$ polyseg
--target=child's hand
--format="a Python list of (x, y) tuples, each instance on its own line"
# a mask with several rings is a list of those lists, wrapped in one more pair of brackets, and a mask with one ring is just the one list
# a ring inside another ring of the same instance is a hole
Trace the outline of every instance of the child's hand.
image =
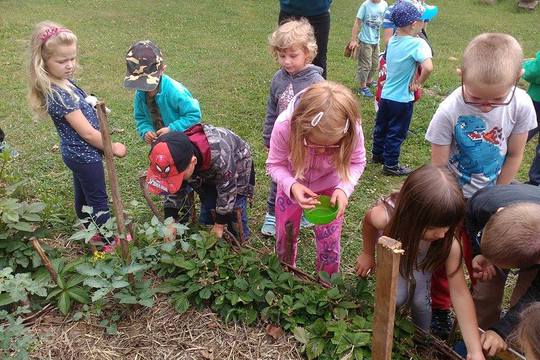
[(481, 335), (481, 339), (482, 347), (485, 353), (490, 357), (495, 356), (498, 352), (506, 350), (508, 346), (506, 342), (495, 332), (491, 330), (487, 330), (486, 332)]
[(299, 183), (294, 183), (291, 188), (291, 193), (293, 197), (302, 208), (307, 209), (313, 209), (316, 205), (320, 203), (317, 199), (318, 195), (305, 186)]
[(335, 189), (331, 197), (330, 202), (332, 206), (338, 205), (338, 212), (336, 216), (338, 218), (343, 215), (346, 207), (347, 207), (348, 203), (348, 198), (344, 191), (341, 189)]
[(422, 87), (422, 84), (416, 81), (413, 81), (409, 86), (409, 91), (413, 93)]
[(488, 281), (492, 279), (496, 274), (496, 270), (494, 265), (487, 259), (483, 255), (478, 255), (473, 258), (472, 262), (473, 274), (473, 278), (477, 279), (480, 281)]
[(216, 224), (218, 223), (214, 224), (212, 228), (211, 229), (211, 233), (215, 234), (218, 238), (222, 238), (224, 230), (224, 224)]
[(473, 354), (469, 353), (468, 352), (466, 360), (485, 360), (485, 356), (481, 352), (477, 354)]
[(162, 128), (157, 131), (157, 135), (158, 137), (165, 134), (169, 133), (171, 131), (169, 127), (164, 127)]
[(355, 51), (353, 50), (358, 47), (358, 41), (356, 40), (351, 40), (349, 43), (348, 47), (351, 51)]
[(361, 253), (357, 258), (355, 268), (355, 272), (358, 276), (363, 277), (367, 277), (375, 267), (375, 260), (373, 256), (363, 253)]
[(144, 136), (144, 141), (148, 144), (150, 144), (157, 139), (156, 133), (155, 133), (151, 131), (147, 131)]
[(112, 143), (112, 149), (113, 155), (114, 155), (120, 158), (125, 157), (127, 153), (127, 149), (126, 148), (122, 143), (116, 142), (114, 143)]

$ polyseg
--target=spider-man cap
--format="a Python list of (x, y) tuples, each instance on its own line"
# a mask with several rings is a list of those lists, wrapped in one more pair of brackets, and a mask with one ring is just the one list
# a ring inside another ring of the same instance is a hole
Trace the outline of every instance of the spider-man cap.
[(193, 146), (188, 137), (182, 132), (171, 132), (161, 136), (152, 144), (152, 148), (149, 155), (150, 165), (147, 171), (146, 181), (150, 192), (160, 195), (173, 194), (177, 193), (181, 186), (184, 178), (184, 171), (188, 166), (194, 154), (193, 150)]

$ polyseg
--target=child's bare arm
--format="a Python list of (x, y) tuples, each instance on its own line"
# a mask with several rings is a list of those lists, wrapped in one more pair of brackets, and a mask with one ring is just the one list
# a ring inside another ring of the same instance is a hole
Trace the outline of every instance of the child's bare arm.
[(377, 205), (367, 212), (362, 223), (362, 228), (363, 248), (362, 253), (358, 256), (355, 267), (357, 276), (366, 277), (375, 265), (375, 248), (379, 232), (385, 228), (388, 222), (387, 214), (384, 205)]
[[(65, 115), (65, 119), (76, 132), (88, 143), (94, 147), (100, 150), (104, 149), (102, 138), (100, 131), (92, 127), (88, 120), (80, 110), (77, 110)], [(122, 157), (126, 155), (126, 149), (124, 145), (120, 143), (113, 143), (112, 146), (113, 153), (115, 156)]]
[(357, 18), (355, 18), (355, 22), (354, 22), (351, 34), (351, 39), (349, 43), (349, 47), (352, 51), (353, 50), (358, 46), (358, 36), (359, 30), (361, 26), (361, 20)]
[(522, 160), (527, 139), (527, 132), (522, 134), (513, 134), (508, 138), (507, 151), (506, 157), (500, 173), (497, 179), (497, 184), (503, 185), (511, 182), (518, 171)]
[(420, 65), (421, 71), (419, 77), (415, 81), (421, 85), (423, 85), (425, 82), (429, 77), (433, 70), (433, 66), (432, 59), (430, 58), (426, 58)]
[(431, 147), (431, 161), (432, 165), (436, 166), (440, 166), (442, 167), (447, 166), (449, 160), (450, 152), (450, 145), (442, 145), (432, 144)]
[(465, 280), (461, 262), (461, 249), (457, 241), (454, 240), (448, 257), (446, 261), (446, 270), (448, 279), (451, 298), (462, 334), (468, 351), (468, 355), (467, 359), (484, 360), (480, 338), (473, 300)]

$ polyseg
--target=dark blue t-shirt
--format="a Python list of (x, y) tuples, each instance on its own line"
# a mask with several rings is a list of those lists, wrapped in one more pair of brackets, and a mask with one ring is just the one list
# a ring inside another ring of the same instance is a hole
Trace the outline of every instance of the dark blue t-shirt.
[(92, 163), (101, 161), (102, 157), (100, 151), (85, 141), (70, 125), (65, 119), (65, 115), (77, 110), (81, 111), (93, 128), (99, 130), (99, 124), (96, 112), (92, 106), (85, 101), (86, 95), (83, 90), (73, 84), (73, 91), (78, 98), (73, 98), (69, 92), (57, 86), (53, 86), (53, 96), (48, 98), (47, 104), (48, 106), (48, 112), (54, 123), (60, 138), (60, 146), (62, 157), (80, 163)]

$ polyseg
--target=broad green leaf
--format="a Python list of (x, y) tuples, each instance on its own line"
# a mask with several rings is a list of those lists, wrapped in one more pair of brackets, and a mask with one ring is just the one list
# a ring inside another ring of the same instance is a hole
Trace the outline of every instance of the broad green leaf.
[(306, 353), (308, 357), (309, 360), (314, 359), (320, 356), (324, 350), (326, 341), (324, 339), (320, 338), (313, 338), (315, 339), (310, 339), (308, 343), (306, 345)]
[(106, 280), (101, 278), (96, 278), (88, 278), (84, 280), (84, 285), (94, 288), (107, 288), (112, 285)]
[(206, 300), (210, 298), (212, 294), (211, 290), (207, 288), (203, 288), (199, 293), (199, 297)]
[(8, 305), (14, 302), (10, 295), (7, 293), (1, 293), (0, 296), (0, 307), (3, 306)]
[(89, 264), (88, 263), (84, 263), (84, 264), (77, 265), (75, 268), (78, 273), (88, 276), (96, 276), (100, 274), (100, 271), (93, 267)]
[(249, 288), (249, 284), (248, 283), (245, 279), (241, 278), (238, 278), (234, 280), (234, 285), (239, 289), (245, 291)]
[(174, 307), (176, 311), (180, 314), (181, 314), (188, 310), (190, 306), (189, 300), (184, 296), (182, 295), (178, 295), (180, 296), (176, 296), (174, 302)]
[(265, 298), (266, 302), (270, 305), (273, 305), (274, 301), (276, 298), (276, 296), (273, 291), (268, 291), (265, 296)]
[(71, 277), (70, 277), (66, 284), (66, 288), (68, 289), (80, 284), (81, 283), (86, 279), (86, 276), (81, 274), (75, 274)]
[(129, 282), (128, 282), (124, 280), (113, 280), (111, 284), (113, 288), (117, 289), (124, 288), (128, 286), (129, 286)]
[(49, 293), (46, 299), (47, 300), (49, 300), (55, 297), (62, 292), (63, 292), (63, 289), (61, 288), (56, 288), (56, 289)]
[(95, 302), (106, 296), (112, 290), (109, 288), (101, 288), (94, 292), (91, 298), (93, 303), (94, 302)]
[(139, 299), (138, 304), (139, 304), (146, 307), (150, 308), (154, 305), (154, 301), (152, 297), (147, 297), (149, 298), (145, 298)]
[(70, 309), (71, 305), (71, 299), (67, 291), (63, 291), (65, 292), (62, 292), (58, 300), (58, 301), (57, 305), (60, 311), (63, 315), (67, 315)]
[(292, 332), (297, 341), (298, 341), (303, 344), (307, 344), (309, 339), (308, 335), (304, 327), (296, 327), (294, 328), (293, 328)]
[(67, 290), (67, 292), (72, 299), (80, 303), (85, 304), (89, 303), (90, 302), (90, 298), (89, 294), (87, 290), (81, 287), (72, 287)]
[(11, 227), (17, 230), (27, 232), (33, 232), (33, 229), (30, 223), (29, 223), (21, 221), (14, 223)]
[(128, 266), (122, 269), (122, 273), (126, 274), (135, 273), (139, 272), (140, 271), (146, 270), (149, 266), (146, 264), (133, 263)]

